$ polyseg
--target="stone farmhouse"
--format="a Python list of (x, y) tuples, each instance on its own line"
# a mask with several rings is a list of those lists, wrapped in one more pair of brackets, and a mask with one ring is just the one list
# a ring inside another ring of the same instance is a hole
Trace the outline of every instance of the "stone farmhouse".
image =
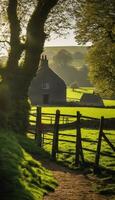
[(30, 85), (28, 94), (32, 105), (47, 106), (59, 106), (64, 105), (66, 102), (66, 85), (64, 81), (54, 72), (51, 70), (48, 64), (48, 61), (46, 56), (42, 56), (40, 65), (37, 72), (36, 76), (33, 79)]

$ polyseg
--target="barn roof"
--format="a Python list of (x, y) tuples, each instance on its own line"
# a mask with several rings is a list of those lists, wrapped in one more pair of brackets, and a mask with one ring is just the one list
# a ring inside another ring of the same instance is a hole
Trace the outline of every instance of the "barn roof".
[(96, 105), (100, 106), (104, 106), (102, 98), (97, 94), (94, 94), (84, 93), (81, 98), (80, 101), (80, 103), (89, 105), (93, 105), (96, 106)]

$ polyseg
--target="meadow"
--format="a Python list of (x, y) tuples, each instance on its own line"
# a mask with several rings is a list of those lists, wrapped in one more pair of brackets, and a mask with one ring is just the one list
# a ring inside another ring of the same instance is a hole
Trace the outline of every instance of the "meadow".
[[(56, 107), (42, 107), (42, 112), (51, 113), (55, 113), (57, 109), (59, 109), (62, 115), (63, 114), (67, 114), (76, 115), (76, 112), (79, 111), (83, 115), (92, 117), (99, 118), (102, 116), (104, 116), (106, 118), (110, 118), (115, 117), (115, 108), (111, 108), (109, 107), (115, 106), (115, 100), (105, 100), (104, 98), (103, 102), (104, 100), (104, 105), (108, 107), (101, 108), (89, 107), (58, 107), (60, 106)], [(67, 100), (69, 101), (73, 100), (75, 101), (79, 101), (81, 97), (83, 94), (84, 93), (93, 93), (93, 88), (91, 87), (87, 88), (89, 87), (85, 87), (77, 89), (74, 91), (70, 88), (67, 89)]]
[[(42, 112), (45, 113), (50, 113), (54, 114), (58, 108), (60, 110), (61, 114), (65, 114), (76, 115), (77, 111), (80, 111), (81, 114), (85, 116), (95, 117), (96, 118), (101, 118), (99, 117), (103, 116), (106, 118), (115, 118), (115, 108), (110, 106), (115, 106), (115, 100), (104, 100), (104, 105), (109, 107), (100, 108), (92, 107), (42, 107)], [(63, 139), (68, 140), (68, 142), (60, 141), (59, 144), (59, 150), (62, 151), (71, 152), (75, 152), (75, 143), (74, 143), (76, 139), (76, 130), (65, 130), (59, 132), (59, 140)], [(81, 131), (82, 135), (82, 139), (86, 140), (82, 142), (83, 148), (88, 148), (94, 150), (96, 150), (99, 131), (99, 130), (82, 129)], [(68, 88), (67, 93), (67, 98), (70, 99), (76, 99), (79, 101), (83, 93), (91, 93), (93, 92), (93, 88), (80, 88), (74, 91), (70, 88)], [(62, 154), (58, 154), (58, 161), (60, 161), (72, 167), (74, 165), (75, 161), (75, 157), (76, 156), (65, 153), (60, 153)], [(100, 164), (101, 165), (107, 168), (114, 169), (115, 169), (115, 165), (114, 158), (102, 156), (101, 155)], [(51, 143), (53, 142), (48, 140), (53, 138), (52, 137), (52, 133), (47, 134), (45, 136), (45, 142), (49, 144), (44, 144), (45, 149), (49, 152), (51, 152)], [(101, 152), (106, 153), (109, 155), (115, 155), (105, 141), (103, 139), (102, 145)], [(95, 153), (89, 152), (84, 150), (84, 156), (86, 160), (90, 162), (94, 162), (95, 160)], [(115, 144), (115, 130), (111, 130), (109, 131), (105, 130), (106, 135), (110, 141), (114, 144)], [(50, 123), (51, 119), (45, 118), (46, 119), (42, 119), (42, 123)], [(54, 117), (52, 120), (53, 124), (54, 122)], [(72, 120), (68, 118), (69, 122), (70, 121)], [(65, 137), (64, 135), (62, 136), (61, 134), (65, 134)], [(67, 136), (68, 134), (72, 136)]]

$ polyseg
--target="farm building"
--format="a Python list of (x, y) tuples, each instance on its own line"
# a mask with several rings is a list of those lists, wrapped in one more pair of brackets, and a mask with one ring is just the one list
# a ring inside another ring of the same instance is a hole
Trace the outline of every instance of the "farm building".
[(80, 100), (80, 104), (82, 105), (91, 106), (104, 106), (102, 98), (97, 94), (94, 94), (84, 93)]
[(54, 72), (49, 68), (48, 63), (47, 57), (42, 56), (40, 65), (39, 67), (36, 75), (32, 81), (29, 88), (29, 97), (33, 105), (64, 105), (65, 102), (66, 104), (66, 85), (64, 81)]

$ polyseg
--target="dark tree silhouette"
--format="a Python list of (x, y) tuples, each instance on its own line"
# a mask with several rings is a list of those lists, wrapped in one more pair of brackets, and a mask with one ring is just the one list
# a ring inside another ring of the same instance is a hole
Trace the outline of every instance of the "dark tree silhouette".
[[(69, 27), (70, 24), (68, 20), (72, 17), (73, 10), (77, 4), (75, 0), (28, 0), (30, 1), (22, 0), (2, 0), (0, 7), (1, 12), (0, 14), (1, 18), (0, 22), (2, 35), (0, 39), (2, 40), (0, 44), (7, 44), (8, 50), (8, 58), (5, 70), (1, 71), (3, 78), (2, 84), (8, 85), (10, 93), (11, 103), (11, 110), (7, 125), (15, 131), (21, 132), (25, 132), (28, 126), (29, 109), (28, 98), (28, 88), (31, 81), (37, 70), (39, 63), (41, 54), (43, 51), (45, 39), (46, 39), (51, 31), (56, 31), (59, 35), (65, 27)], [(20, 60), (22, 57), (23, 54), (23, 62), (20, 66)], [(67, 15), (64, 13), (68, 13)]]

